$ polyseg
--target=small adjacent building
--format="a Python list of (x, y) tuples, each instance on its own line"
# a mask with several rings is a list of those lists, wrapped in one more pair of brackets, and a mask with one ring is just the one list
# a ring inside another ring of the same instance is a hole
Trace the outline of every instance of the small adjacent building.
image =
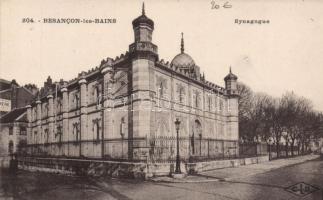
[(16, 108), (19, 108), (24, 107), (29, 104), (34, 100), (35, 95), (37, 92), (37, 87), (34, 85), (29, 84), (29, 85), (24, 86), (20, 86), (16, 81), (16, 80), (9, 81), (4, 79), (0, 79), (0, 117), (5, 114)]
[(24, 148), (27, 142), (27, 116), (26, 112), (27, 108), (23, 107), (24, 108), (17, 108), (4, 115), (0, 119), (0, 166), (7, 166), (11, 155), (15, 153), (24, 153)]

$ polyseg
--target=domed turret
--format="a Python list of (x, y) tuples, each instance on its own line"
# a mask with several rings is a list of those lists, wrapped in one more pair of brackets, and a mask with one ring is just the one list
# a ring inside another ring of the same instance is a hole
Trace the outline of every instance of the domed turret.
[(143, 2), (142, 9), (142, 15), (133, 20), (132, 24), (135, 35), (135, 42), (151, 42), (152, 40), (152, 33), (154, 29), (154, 24), (153, 20), (152, 20), (145, 15), (145, 6)]
[(229, 74), (223, 79), (226, 81), (231, 80), (235, 80), (235, 81), (239, 78), (237, 76), (232, 73), (231, 66), (230, 69)]
[(146, 16), (145, 11), (145, 6), (143, 2), (142, 7), (142, 15), (133, 20), (132, 25), (133, 25), (134, 37), (134, 43), (130, 44), (129, 47), (129, 52), (133, 58), (146, 58), (154, 61), (158, 60), (158, 47), (154, 44), (152, 42), (152, 36), (154, 28), (154, 22)]
[(179, 68), (187, 68), (194, 67), (195, 65), (195, 63), (191, 56), (185, 53), (184, 52), (184, 43), (183, 34), (182, 32), (181, 45), (181, 53), (175, 56), (171, 62), (172, 65)]
[(182, 68), (187, 67), (187, 68), (192, 67), (196, 66), (195, 65), (195, 63), (191, 56), (185, 53), (181, 53), (177, 55), (176, 55), (172, 61), (171, 62), (172, 65), (176, 67)]
[(142, 9), (142, 15), (133, 20), (132, 25), (133, 23), (133, 28), (135, 28), (141, 25), (145, 25), (150, 27), (150, 28), (154, 29), (154, 24), (153, 20), (152, 20), (145, 15), (145, 6), (143, 2)]
[(175, 56), (171, 62), (171, 65), (177, 69), (179, 68), (181, 70), (187, 71), (191, 76), (193, 78), (199, 78), (199, 68), (195, 63), (192, 57), (184, 52), (184, 43), (183, 34), (182, 32), (181, 45), (181, 53)]
[(230, 70), (228, 75), (224, 78), (226, 90), (227, 90), (228, 94), (232, 95), (237, 93), (237, 81), (238, 77), (232, 73), (231, 67), (230, 66)]

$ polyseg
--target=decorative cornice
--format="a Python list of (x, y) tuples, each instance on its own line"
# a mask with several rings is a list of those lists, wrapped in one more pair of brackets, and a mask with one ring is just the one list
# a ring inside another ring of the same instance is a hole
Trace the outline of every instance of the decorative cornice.
[(80, 85), (83, 84), (87, 83), (86, 79), (84, 78), (80, 79), (78, 82)]
[(67, 90), (68, 92), (67, 87), (63, 87), (61, 90), (61, 92), (67, 92)]
[(101, 71), (102, 74), (106, 74), (106, 73), (114, 71), (112, 70), (114, 69), (110, 66), (105, 66), (107, 67), (104, 67)]

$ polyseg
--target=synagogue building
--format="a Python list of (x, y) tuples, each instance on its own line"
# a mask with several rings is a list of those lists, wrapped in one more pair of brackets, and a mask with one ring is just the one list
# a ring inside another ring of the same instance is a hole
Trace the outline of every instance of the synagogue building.
[(160, 59), (157, 45), (153, 43), (154, 22), (146, 14), (143, 5), (142, 14), (132, 21), (134, 40), (129, 46), (128, 51), (115, 58), (107, 58), (101, 61), (100, 65), (85, 72), (80, 72), (77, 77), (69, 81), (62, 80), (55, 82), (49, 77), (39, 92), (38, 96), (27, 108), (28, 127), (27, 132), (27, 153), (34, 156), (80, 158), (135, 161), (148, 159), (152, 162), (174, 161), (176, 156), (176, 127), (174, 122), (177, 118), (180, 122), (179, 131), (179, 148), (181, 160), (186, 160), (192, 157), (225, 157), (235, 156), (239, 153), (238, 146), (238, 109), (237, 76), (230, 71), (224, 79), (225, 88), (207, 80), (201, 68), (185, 50), (183, 33), (180, 43), (179, 53), (169, 62)]

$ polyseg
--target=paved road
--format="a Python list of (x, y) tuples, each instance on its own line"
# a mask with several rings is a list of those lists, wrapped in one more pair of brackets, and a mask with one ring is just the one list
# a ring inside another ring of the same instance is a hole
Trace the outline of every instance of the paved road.
[[(128, 180), (120, 180), (110, 179), (75, 177), (42, 173), (34, 173), (21, 171), (14, 175), (10, 175), (6, 172), (1, 172), (0, 177), (0, 199), (12, 199), (41, 200), (46, 199), (50, 200), (59, 199), (75, 199), (82, 200), (89, 199), (93, 200), (120, 199), (210, 199), (293, 199), (323, 199), (323, 190), (315, 192), (304, 197), (299, 197), (285, 190), (285, 188), (296, 183), (303, 182), (319, 187), (323, 188), (323, 160), (318, 159), (307, 162), (270, 170), (263, 171), (264, 166), (260, 165), (251, 165), (242, 169), (244, 176), (235, 176), (229, 179), (222, 179), (222, 181), (216, 181), (200, 183), (174, 183), (152, 182), (140, 182)], [(216, 171), (203, 174), (203, 176), (216, 174)]]

